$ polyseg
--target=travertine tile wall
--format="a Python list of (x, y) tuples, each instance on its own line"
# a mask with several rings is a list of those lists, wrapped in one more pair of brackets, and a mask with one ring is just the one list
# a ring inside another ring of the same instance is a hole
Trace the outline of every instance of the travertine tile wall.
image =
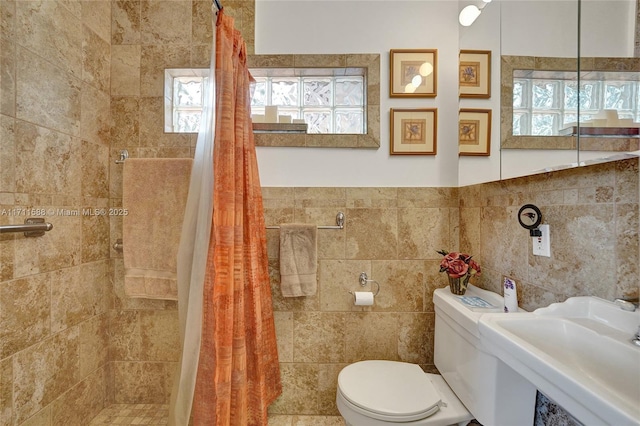
[(110, 41), (111, 1), (13, 1), (1, 0), (0, 10), (0, 224), (22, 223), (25, 218), (43, 216), (54, 225), (53, 230), (39, 238), (26, 238), (21, 234), (3, 234), (0, 238), (0, 425), (36, 425), (85, 424), (103, 408), (105, 397), (108, 338), (107, 333), (107, 314), (109, 303), (109, 225), (107, 217), (82, 214), (82, 208), (92, 209), (108, 207), (108, 171), (110, 104)]
[[(389, 359), (418, 363), (428, 370), (433, 370), (433, 344), (434, 312), (431, 300), (433, 289), (446, 286), (446, 278), (438, 273), (441, 256), (435, 252), (442, 248), (453, 249), (458, 246), (458, 198), (457, 188), (264, 188), (265, 223), (272, 224), (303, 222), (325, 225), (335, 224), (336, 212), (343, 211), (347, 219), (344, 230), (318, 230), (318, 291), (316, 297), (282, 298), (279, 287), (279, 267), (278, 230), (268, 230), (268, 247), (276, 325), (284, 393), (270, 408), (272, 414), (303, 414), (336, 415), (335, 398), (337, 374), (348, 363), (366, 359)], [(381, 288), (373, 307), (356, 307), (348, 291), (360, 291), (358, 277), (361, 272), (378, 281)]]
[[(530, 310), (577, 295), (593, 295), (609, 299), (621, 296), (638, 296), (640, 277), (639, 269), (638, 159), (634, 159), (522, 178), (458, 188), (264, 188), (266, 224), (293, 222), (332, 224), (337, 210), (346, 212), (347, 224), (344, 230), (319, 230), (319, 283), (317, 297), (283, 299), (279, 291), (278, 231), (268, 230), (268, 243), (276, 324), (284, 388), (283, 394), (270, 409), (272, 414), (337, 414), (334, 401), (337, 374), (345, 364), (364, 359), (388, 359), (419, 363), (427, 370), (433, 370), (433, 340), (434, 314), (431, 300), (433, 289), (447, 285), (445, 277), (438, 273), (439, 249), (459, 249), (472, 253), (482, 266), (483, 273), (475, 284), (499, 293), (502, 275), (507, 275), (518, 280), (521, 305)], [(529, 233), (517, 223), (517, 211), (524, 203), (534, 203), (542, 209), (545, 223), (550, 223), (552, 258), (533, 257)], [(349, 291), (359, 290), (358, 275), (363, 271), (381, 283), (381, 291), (372, 308), (354, 307)]]
[[(475, 253), (483, 268), (479, 283), (486, 288), (499, 292), (502, 275), (507, 275), (515, 279), (518, 284), (520, 303), (525, 309), (532, 310), (573, 296), (592, 295), (611, 300), (617, 297), (638, 297), (640, 281), (639, 260), (638, 159), (631, 159), (521, 178), (460, 188), (460, 248)], [(551, 258), (533, 256), (531, 240), (527, 231), (517, 223), (517, 213), (520, 207), (530, 202), (540, 207), (544, 223), (550, 224)]]

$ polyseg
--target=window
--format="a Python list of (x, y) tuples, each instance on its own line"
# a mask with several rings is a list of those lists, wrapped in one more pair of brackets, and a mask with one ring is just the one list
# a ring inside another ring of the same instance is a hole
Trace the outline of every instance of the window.
[[(279, 55), (248, 55), (248, 63), (256, 82), (253, 101), (254, 124), (259, 120), (258, 116), (266, 113), (267, 106), (272, 117), (274, 108), (278, 108), (278, 115), (307, 120), (311, 129), (306, 132), (299, 130), (300, 125), (261, 125), (267, 131), (254, 131), (256, 146), (271, 147), (297, 147), (378, 149), (380, 145), (380, 54), (285, 54)], [(199, 119), (197, 93), (201, 93), (191, 82), (207, 77), (208, 69), (167, 69), (165, 73), (165, 100), (164, 104), (165, 132), (196, 132), (195, 122)], [(183, 91), (190, 94), (181, 99), (177, 94)], [(310, 133), (316, 129), (333, 133)], [(188, 77), (178, 83), (174, 81), (178, 77)], [(277, 84), (275, 95), (273, 87), (274, 80)], [(174, 99), (179, 105), (174, 109)], [(269, 130), (276, 127), (278, 131)], [(293, 104), (294, 97), (298, 100)]]
[[(302, 120), (308, 125), (307, 133), (350, 134), (362, 134), (366, 132), (364, 106), (365, 95), (364, 90), (364, 78), (361, 71), (357, 75), (343, 76), (327, 75), (275, 77), (285, 74), (284, 70), (270, 68), (264, 77), (255, 76), (256, 82), (252, 100), (252, 113), (259, 121), (265, 114), (266, 106), (278, 106), (278, 116), (288, 116), (293, 120)], [(266, 70), (255, 70), (255, 74), (263, 74)]]
[[(607, 79), (607, 72), (599, 74), (597, 79), (583, 79), (580, 83), (579, 95), (576, 79), (520, 78), (513, 76), (513, 135), (549, 136), (562, 134), (564, 130), (577, 124), (578, 100), (580, 104), (580, 124), (585, 126), (600, 127), (631, 127), (640, 122), (640, 88), (638, 82), (628, 79)], [(621, 73), (616, 73), (619, 78)]]
[(204, 86), (205, 82), (208, 78), (208, 69), (165, 69), (165, 132), (170, 133), (197, 133), (199, 128), (200, 117), (204, 102)]
[[(304, 121), (307, 125), (307, 133), (328, 134), (363, 134), (367, 133), (365, 106), (366, 97), (365, 84), (365, 68), (320, 68), (316, 69), (298, 68), (258, 68), (250, 70), (256, 81), (253, 90), (251, 105), (254, 122), (264, 122), (268, 105), (277, 107), (277, 119), (288, 122)], [(200, 115), (203, 105), (203, 89), (208, 73), (208, 69), (166, 69), (165, 74), (165, 132), (188, 133), (198, 132)]]

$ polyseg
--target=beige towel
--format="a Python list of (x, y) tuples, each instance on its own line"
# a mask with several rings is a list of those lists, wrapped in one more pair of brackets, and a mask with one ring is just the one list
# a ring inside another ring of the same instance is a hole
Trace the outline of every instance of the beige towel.
[(177, 281), (176, 277), (177, 255), (185, 207), (189, 188), (192, 159), (150, 159), (129, 158), (124, 162), (123, 177), (123, 208), (128, 212), (123, 218), (123, 251), (125, 274), (124, 280), (125, 294), (130, 297), (156, 299), (177, 300)]
[(317, 241), (316, 237), (317, 227), (313, 224), (280, 224), (280, 259), (281, 293), (285, 297), (315, 296), (317, 289)]

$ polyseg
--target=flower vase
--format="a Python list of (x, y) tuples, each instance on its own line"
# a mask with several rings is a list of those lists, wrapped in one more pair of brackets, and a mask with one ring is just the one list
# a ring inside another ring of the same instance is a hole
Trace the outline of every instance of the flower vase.
[(452, 294), (460, 295), (464, 295), (466, 291), (468, 284), (470, 276), (467, 275), (463, 277), (455, 278), (448, 276), (449, 283), (449, 287)]

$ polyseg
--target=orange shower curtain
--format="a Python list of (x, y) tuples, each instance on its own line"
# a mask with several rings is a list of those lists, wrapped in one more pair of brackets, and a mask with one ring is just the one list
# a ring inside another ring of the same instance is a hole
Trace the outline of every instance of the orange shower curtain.
[(234, 29), (234, 21), (220, 10), (218, 14), (216, 44), (216, 107), (217, 115), (214, 151), (214, 211), (204, 288), (202, 339), (193, 407), (193, 418), (196, 426), (231, 425), (267, 425), (267, 407), (281, 392), (281, 386), (267, 262), (265, 224), (255, 148), (250, 117), (250, 76), (247, 66), (246, 46), (239, 32)]

